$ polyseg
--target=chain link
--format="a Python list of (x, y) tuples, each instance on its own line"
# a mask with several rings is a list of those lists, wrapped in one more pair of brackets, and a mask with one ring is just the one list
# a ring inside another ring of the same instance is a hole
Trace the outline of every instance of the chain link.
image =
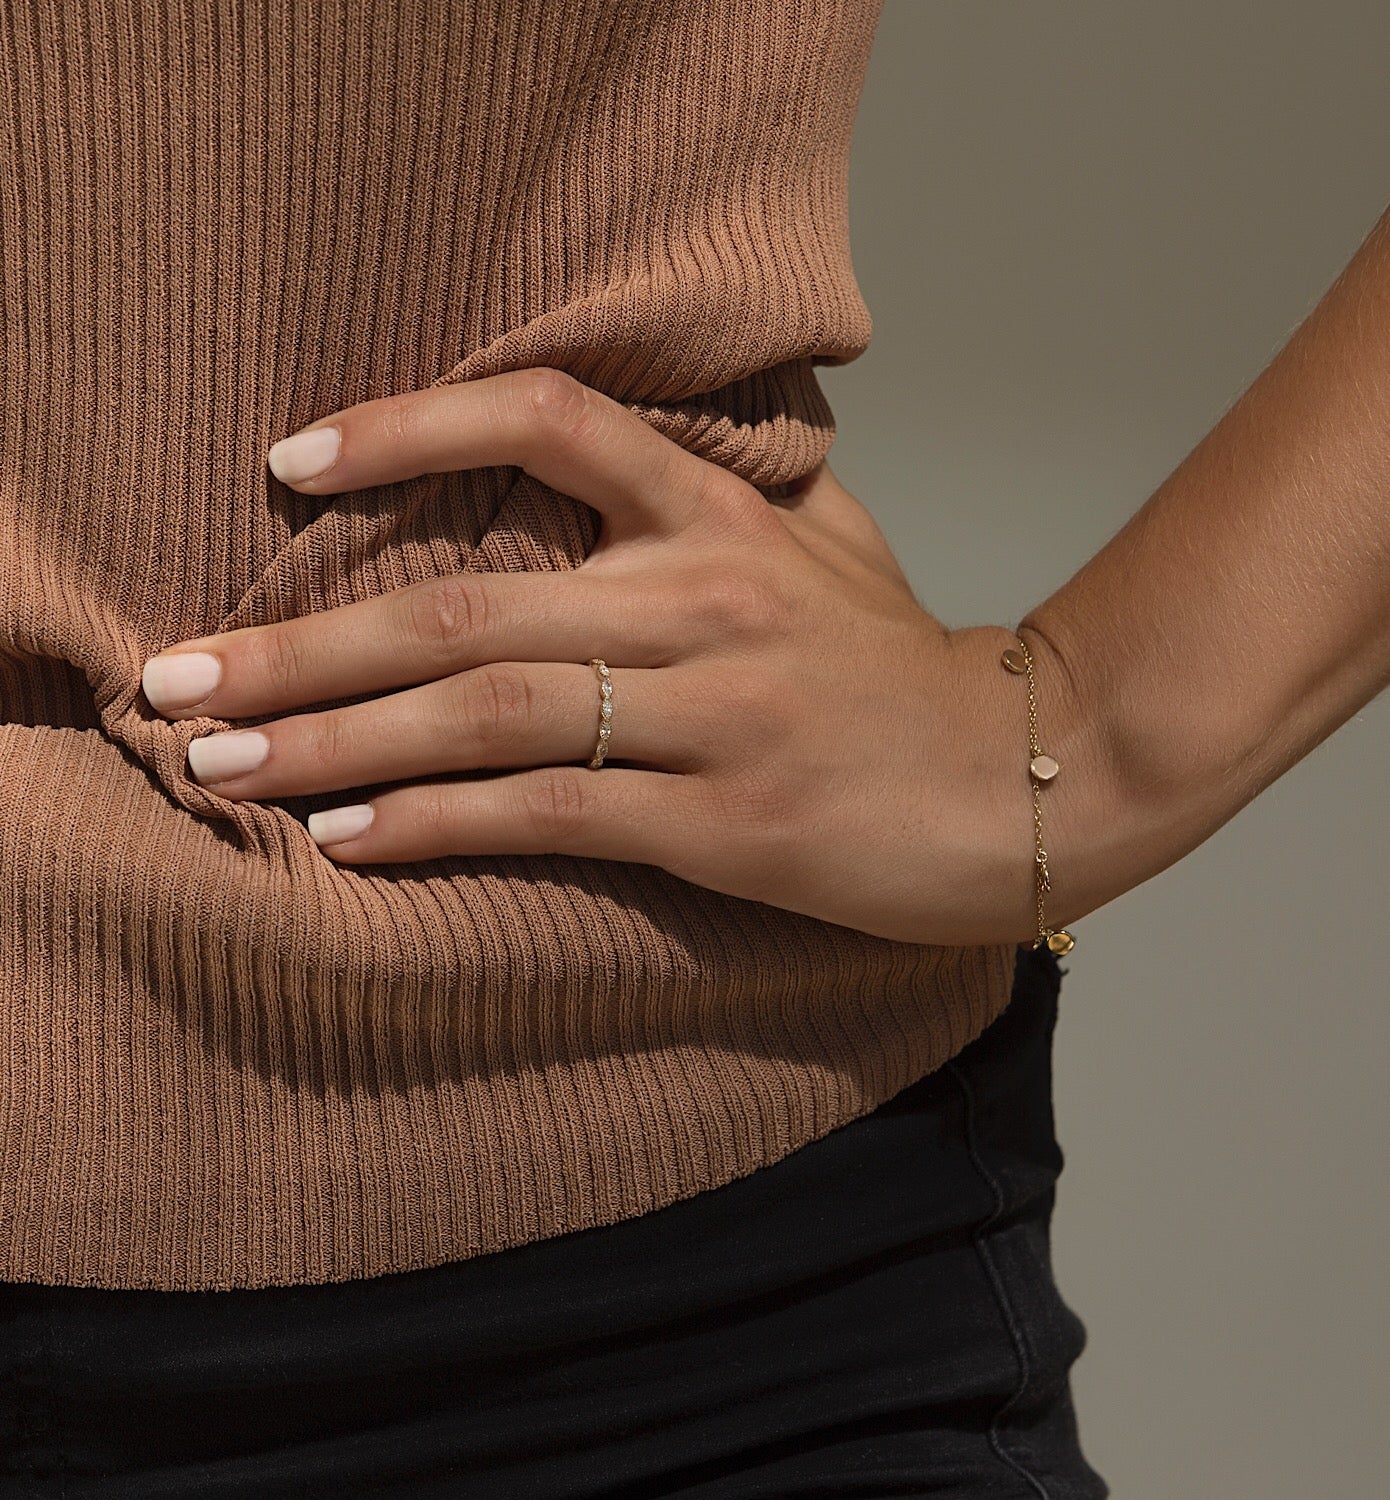
[[(1042, 783), (1056, 775), (1039, 777), (1034, 765), (1043, 753), (1038, 737), (1036, 688), (1032, 656), (1026, 642), (1015, 632), (1019, 645), (1019, 650), (1007, 649), (1001, 658), (1002, 663), (1010, 672), (1026, 671), (1028, 698), (1030, 756), (1028, 773), (1032, 791), (1035, 839), (1035, 881), (1038, 935), (1031, 945), (1035, 949), (1045, 944), (1051, 952), (1059, 954), (1069, 953), (1074, 946), (1074, 938), (1065, 931), (1047, 927), (1045, 916), (1045, 896), (1051, 889), (1048, 855), (1043, 843), (1041, 796)], [(1016, 662), (1020, 656), (1023, 664), (1022, 670)]]

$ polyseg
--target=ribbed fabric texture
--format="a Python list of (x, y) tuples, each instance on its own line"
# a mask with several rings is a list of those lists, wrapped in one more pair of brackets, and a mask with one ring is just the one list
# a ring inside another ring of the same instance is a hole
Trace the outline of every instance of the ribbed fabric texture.
[(390, 0), (0, 0), (0, 921), (0, 1277), (57, 1284), (205, 1289), (332, 1281), (426, 1266), (639, 1214), (746, 1174), (865, 1112), (960, 1050), (1007, 1004), (1016, 949), (900, 944), (691, 885), (650, 866), (562, 857), (466, 857), (352, 869), (321, 855), (302, 820), (343, 793), (266, 803), (225, 801), (188, 776), (186, 744), (229, 721), (160, 719), (139, 689), (146, 657), (188, 637), (320, 611), (452, 572), (572, 569), (595, 543), (596, 513), (512, 468), (480, 469), (326, 497), (296, 495), (267, 471), (267, 446), (317, 417), (381, 395), (544, 363), (564, 368), (771, 495), (827, 453), (835, 427), (812, 367), (858, 356), (872, 329), (851, 268), (847, 229), (848, 141), (881, 0)]

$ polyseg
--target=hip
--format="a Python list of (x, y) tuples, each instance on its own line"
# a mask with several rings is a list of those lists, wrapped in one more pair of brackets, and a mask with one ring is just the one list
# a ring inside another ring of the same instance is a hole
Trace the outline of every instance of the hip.
[(434, 1267), (349, 1282), (221, 1291), (172, 1291), (0, 1283), (0, 1471), (14, 1500), (128, 1500), (183, 1495), (484, 1497), (777, 1497), (861, 1495), (1104, 1497), (1109, 1491), (1080, 1450), (1068, 1372), (1085, 1345), (1085, 1326), (1059, 1295), (1050, 1266), (1049, 1223), (1062, 1160), (1053, 1129), (1050, 1070), (1060, 971), (1046, 950), (1021, 950), (1009, 1007), (959, 1055), (872, 1111), (755, 1172), (648, 1214)]

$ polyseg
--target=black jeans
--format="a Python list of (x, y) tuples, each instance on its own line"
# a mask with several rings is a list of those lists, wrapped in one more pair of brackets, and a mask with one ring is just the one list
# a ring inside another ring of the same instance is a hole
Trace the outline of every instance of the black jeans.
[(609, 1500), (919, 1496), (1102, 1500), (1110, 1491), (1080, 1450), (1068, 1374), (1085, 1343), (1084, 1325), (1061, 1298), (1051, 1273), (1049, 1223), (1062, 1156), (1054, 1139), (1050, 1056), (1062, 970), (1046, 950), (1021, 949), (1010, 1006), (959, 1056), (872, 1112), (750, 1175), (644, 1216), (438, 1267), (339, 1284), (202, 1292), (0, 1284), (0, 1487), (4, 1500), (153, 1500), (157, 1497), (372, 1497)]

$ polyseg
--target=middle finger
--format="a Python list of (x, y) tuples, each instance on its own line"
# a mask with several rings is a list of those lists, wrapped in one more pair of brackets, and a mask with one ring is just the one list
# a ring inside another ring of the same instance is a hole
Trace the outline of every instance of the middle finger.
[[(231, 799), (269, 799), (481, 768), (530, 767), (590, 760), (596, 750), (601, 698), (597, 671), (585, 664), (498, 661), (379, 699), (195, 739), (188, 745), (189, 765), (195, 779)], [(609, 665), (613, 705), (607, 761), (680, 772), (695, 769), (704, 758), (711, 717), (694, 706), (688, 668), (634, 669)], [(246, 771), (247, 749), (264, 751), (258, 765)]]
[(677, 620), (669, 592), (634, 587), (631, 579), (606, 578), (580, 569), (554, 574), (462, 574), (427, 580), (378, 597), (278, 622), (184, 641), (157, 654), (144, 665), (143, 688), (152, 708), (166, 716), (244, 718), (431, 681), (487, 661), (585, 661), (593, 656), (597, 633), (624, 640), (624, 660), (631, 665), (661, 667), (688, 653), (699, 628)]

